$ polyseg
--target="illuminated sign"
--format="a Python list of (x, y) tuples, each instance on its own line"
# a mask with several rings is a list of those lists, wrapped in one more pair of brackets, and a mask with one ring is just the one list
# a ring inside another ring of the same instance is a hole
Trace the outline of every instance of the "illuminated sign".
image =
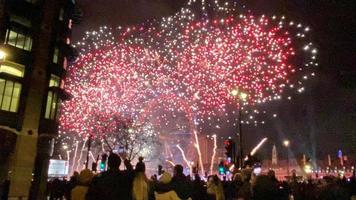
[(57, 160), (51, 159), (49, 164), (48, 173), (48, 177), (63, 177), (68, 175), (69, 169), (69, 165), (68, 161), (64, 160)]

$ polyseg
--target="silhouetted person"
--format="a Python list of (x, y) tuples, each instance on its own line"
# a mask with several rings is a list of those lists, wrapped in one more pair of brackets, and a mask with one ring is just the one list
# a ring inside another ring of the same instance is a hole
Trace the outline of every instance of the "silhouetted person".
[(191, 183), (189, 179), (183, 174), (183, 166), (181, 165), (176, 165), (174, 168), (174, 175), (172, 179), (171, 184), (178, 196), (183, 200), (185, 200), (192, 196), (191, 187)]
[(238, 191), (238, 195), (237, 193), (238, 198), (240, 198), (246, 200), (250, 200), (251, 198), (251, 186), (252, 188), (250, 181), (251, 179), (252, 169), (248, 168), (241, 170), (241, 176), (242, 184)]
[(74, 187), (78, 184), (79, 178), (79, 173), (76, 171), (75, 170), (72, 176), (71, 176), (69, 181), (67, 182), (65, 192), (65, 196), (66, 200), (71, 200), (71, 192)]
[(135, 170), (135, 176), (133, 180), (132, 196), (133, 200), (145, 200), (154, 199), (152, 191), (151, 193), (151, 188), (152, 190), (151, 184), (145, 173), (145, 165), (143, 162), (143, 158), (141, 157), (140, 156), (139, 161), (136, 165)]
[(0, 196), (1, 200), (7, 200), (8, 198), (9, 191), (10, 187), (10, 179), (9, 181), (8, 179), (4, 181), (2, 186), (1, 197)]
[(94, 175), (93, 174), (89, 169), (86, 169), (81, 171), (79, 176), (78, 183), (71, 191), (71, 200), (85, 200), (88, 189)]
[(87, 196), (87, 200), (96, 200), (100, 199), (107, 200), (131, 200), (131, 195), (133, 175), (133, 169), (129, 161), (125, 159), (124, 163), (127, 170), (123, 171), (120, 171), (119, 168), (121, 161), (120, 157), (117, 154), (111, 153), (108, 159), (108, 171), (102, 173), (93, 179), (92, 183), (88, 191)]
[(254, 186), (253, 189), (253, 199), (256, 200), (288, 200), (288, 196), (287, 195), (286, 199), (282, 199), (283, 197), (279, 195), (278, 187), (277, 182), (270, 177), (268, 176), (262, 175), (256, 177), (256, 181)]
[(221, 200), (225, 200), (225, 198), (223, 186), (222, 182), (220, 180), (216, 174), (215, 176), (211, 176), (208, 178), (207, 187), (207, 192), (212, 198), (210, 199)]
[(202, 200), (206, 199), (206, 189), (204, 187), (204, 183), (201, 179), (199, 175), (200, 174), (195, 174), (195, 178), (193, 182), (192, 183), (193, 192), (192, 190), (192, 196), (191, 196), (193, 200)]

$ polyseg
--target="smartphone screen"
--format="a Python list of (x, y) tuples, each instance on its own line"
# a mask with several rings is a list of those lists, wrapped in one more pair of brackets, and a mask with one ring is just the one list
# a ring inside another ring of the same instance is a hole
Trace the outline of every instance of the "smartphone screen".
[(256, 175), (260, 175), (262, 170), (261, 167), (256, 167), (253, 169), (253, 173)]

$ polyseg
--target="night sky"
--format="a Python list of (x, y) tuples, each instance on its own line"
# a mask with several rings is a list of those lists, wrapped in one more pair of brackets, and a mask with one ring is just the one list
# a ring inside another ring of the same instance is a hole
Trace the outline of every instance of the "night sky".
[[(243, 127), (246, 143), (246, 147), (249, 148), (258, 142), (255, 138), (262, 138), (266, 136), (270, 138), (269, 142), (260, 153), (262, 157), (269, 156), (273, 145), (276, 144), (280, 154), (282, 150), (281, 141), (286, 138), (291, 139), (292, 150), (297, 156), (304, 152), (311, 157), (316, 156), (320, 159), (326, 159), (327, 153), (335, 157), (337, 149), (341, 149), (354, 158), (356, 157), (356, 1), (352, 0), (246, 0), (238, 2), (246, 6), (245, 9), (255, 14), (284, 15), (290, 19), (310, 26), (312, 38), (319, 50), (319, 66), (316, 77), (305, 85), (306, 91), (300, 95), (295, 95), (292, 101), (275, 102), (265, 106), (271, 113), (277, 113), (278, 117), (270, 120), (262, 127)], [(82, 10), (84, 15), (81, 24), (74, 26), (73, 31), (74, 42), (80, 39), (86, 31), (94, 30), (103, 25), (116, 27), (120, 25), (128, 25), (140, 23), (153, 18), (159, 19), (163, 16), (173, 15), (177, 10), (185, 4), (185, 0), (77, 0), (77, 4)]]

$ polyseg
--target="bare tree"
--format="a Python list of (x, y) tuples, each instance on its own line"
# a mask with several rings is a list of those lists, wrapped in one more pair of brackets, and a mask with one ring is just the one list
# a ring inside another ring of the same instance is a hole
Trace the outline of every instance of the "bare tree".
[(155, 145), (157, 144), (157, 136), (153, 128), (150, 124), (137, 124), (133, 123), (131, 119), (116, 119), (116, 126), (115, 130), (107, 133), (104, 137), (106, 137), (109, 144), (114, 150), (118, 150), (121, 154), (122, 150), (125, 154), (126, 152), (127, 159), (132, 160), (140, 156), (149, 157), (147, 156), (151, 155)]

